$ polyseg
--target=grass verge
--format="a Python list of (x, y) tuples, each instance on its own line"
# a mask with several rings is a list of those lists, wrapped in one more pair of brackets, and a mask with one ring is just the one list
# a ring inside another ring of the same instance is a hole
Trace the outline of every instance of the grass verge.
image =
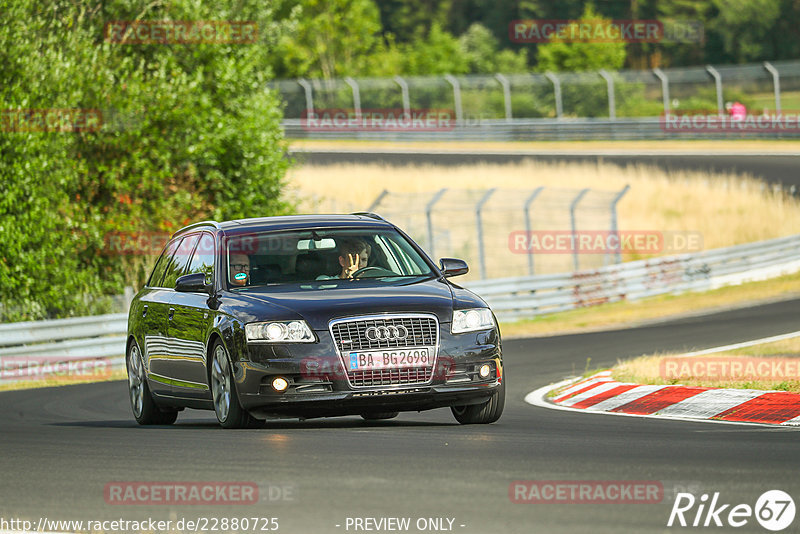
[(123, 369), (118, 370), (114, 370), (109, 376), (102, 379), (90, 378), (84, 379), (76, 378), (64, 379), (63, 377), (41, 378), (41, 379), (0, 384), (0, 392), (5, 391), (9, 391), (50, 387), (66, 386), (71, 385), (122, 380), (127, 380), (127, 372)]
[(612, 371), (612, 376), (615, 380), (640, 384), (665, 385), (679, 384), (688, 386), (787, 391), (800, 394), (800, 337), (794, 338), (711, 354), (691, 357), (682, 357), (678, 354), (663, 354), (647, 355), (618, 363)]

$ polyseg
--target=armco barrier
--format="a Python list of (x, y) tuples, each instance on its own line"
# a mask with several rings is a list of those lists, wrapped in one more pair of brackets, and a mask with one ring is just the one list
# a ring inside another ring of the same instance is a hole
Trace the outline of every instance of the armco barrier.
[(478, 281), (464, 285), (485, 299), (500, 319), (518, 319), (622, 300), (633, 300), (661, 294), (708, 290), (749, 281), (763, 280), (800, 271), (800, 235), (689, 254), (615, 264), (595, 270)]
[[(500, 319), (524, 318), (622, 300), (633, 300), (656, 295), (713, 289), (744, 282), (761, 280), (800, 271), (800, 234), (772, 240), (690, 254), (616, 264), (595, 270), (478, 281), (464, 285), (484, 297)], [(127, 313), (42, 321), (0, 324), (0, 370), (4, 360), (23, 360), (29, 357), (34, 363), (39, 358), (48, 357), (60, 362), (75, 362), (91, 360), (105, 360), (113, 370), (124, 368)], [(16, 378), (0, 378), (0, 383), (10, 381)]]
[[(0, 324), (0, 383), (24, 380), (29, 376), (26, 372), (26, 361), (32, 369), (35, 366), (41, 367), (42, 362), (76, 363), (91, 360), (101, 360), (112, 370), (124, 368), (124, 359), (127, 324), (127, 313), (102, 315), (52, 320)], [(13, 372), (3, 363), (13, 361)], [(30, 376), (35, 373), (31, 369)]]

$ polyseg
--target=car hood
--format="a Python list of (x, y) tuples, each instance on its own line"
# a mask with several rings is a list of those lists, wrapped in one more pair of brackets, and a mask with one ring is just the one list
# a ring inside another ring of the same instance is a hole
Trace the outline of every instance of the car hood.
[(452, 320), (453, 294), (450, 285), (441, 279), (429, 279), (422, 281), (411, 281), (389, 282), (377, 280), (339, 281), (334, 280), (290, 285), (256, 287), (240, 292), (227, 292), (222, 301), (230, 308), (236, 308), (235, 314), (246, 322), (252, 321), (305, 319), (314, 330), (327, 330), (329, 321), (333, 319), (361, 315), (406, 312), (426, 312), (436, 314), (440, 323), (448, 323)]

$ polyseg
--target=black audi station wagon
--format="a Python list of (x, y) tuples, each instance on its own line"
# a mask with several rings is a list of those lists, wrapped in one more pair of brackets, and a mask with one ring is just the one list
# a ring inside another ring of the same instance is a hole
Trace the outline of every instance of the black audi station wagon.
[(346, 215), (285, 216), (193, 224), (175, 233), (164, 249), (143, 289), (133, 299), (129, 312), (126, 356), (132, 412), (140, 424), (172, 424), (184, 408), (213, 409), (224, 428), (257, 427), (269, 418), (359, 415), (367, 420), (390, 419), (402, 412), (449, 407), (459, 423), (493, 423), (503, 414), (505, 394), (500, 335), (494, 315), (482, 299), (448, 279), (469, 271), (464, 261), (445, 257), (438, 266), (402, 230), (373, 213)]

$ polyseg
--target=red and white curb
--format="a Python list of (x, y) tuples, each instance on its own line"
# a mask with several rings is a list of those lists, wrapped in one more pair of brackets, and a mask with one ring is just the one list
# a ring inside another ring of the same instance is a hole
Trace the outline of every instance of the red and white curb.
[[(758, 423), (771, 425), (800, 426), (800, 394), (778, 391), (692, 387), (676, 385), (647, 385), (619, 382), (611, 378), (611, 371), (604, 371), (583, 379), (570, 379), (539, 389), (527, 395), (524, 401), (537, 406), (574, 411), (622, 415), (734, 423)], [(550, 391), (558, 391), (554, 397), (546, 399)]]

